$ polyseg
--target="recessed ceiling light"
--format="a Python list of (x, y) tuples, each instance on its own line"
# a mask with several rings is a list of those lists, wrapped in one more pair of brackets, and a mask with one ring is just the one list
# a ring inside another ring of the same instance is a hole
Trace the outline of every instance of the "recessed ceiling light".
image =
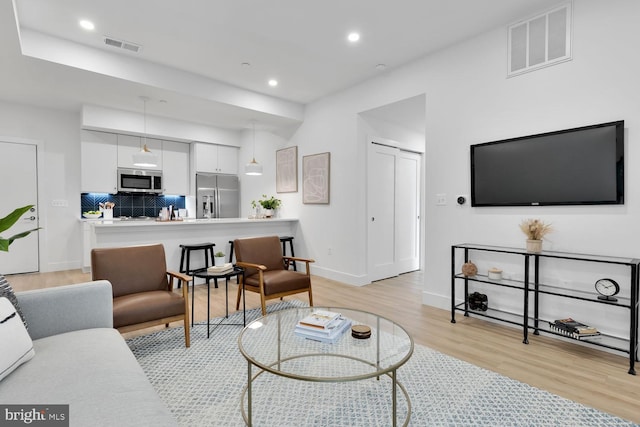
[(251, 66), (252, 65), (248, 62), (242, 62), (241, 65), (243, 68), (247, 68)]
[(382, 63), (380, 63), (375, 66), (376, 69), (381, 71), (386, 69), (387, 67), (387, 65)]
[(82, 28), (86, 30), (91, 31), (95, 29), (95, 27), (94, 23), (88, 20), (81, 20), (80, 19), (79, 24)]
[(268, 82), (268, 84), (272, 87), (274, 87), (278, 85), (278, 81), (274, 79), (270, 79)]
[(357, 42), (360, 38), (360, 34), (356, 32), (353, 32), (349, 34), (347, 38), (348, 38), (349, 41), (353, 43), (353, 42)]

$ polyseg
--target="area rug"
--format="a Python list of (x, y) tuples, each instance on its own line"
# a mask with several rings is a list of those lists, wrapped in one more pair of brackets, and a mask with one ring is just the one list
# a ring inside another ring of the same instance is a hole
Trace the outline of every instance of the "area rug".
[[(631, 426), (635, 424), (440, 353), (416, 344), (412, 358), (398, 370), (398, 378), (406, 388), (411, 401), (410, 426)], [(190, 349), (184, 348), (184, 336), (181, 328), (173, 328), (127, 340), (128, 344), (160, 396), (166, 403), (181, 426), (245, 426), (240, 409), (240, 397), (247, 380), (247, 363), (238, 350), (237, 338), (243, 326), (219, 326), (211, 331), (211, 338), (206, 338), (206, 324), (197, 324), (192, 328)], [(257, 378), (253, 387), (253, 425), (258, 426), (391, 426), (391, 386), (388, 377), (347, 383), (313, 383), (283, 378), (265, 372)], [(306, 306), (303, 302), (292, 300), (269, 305), (269, 311)], [(402, 426), (407, 414), (407, 402), (399, 396), (397, 423)], [(247, 321), (260, 317), (259, 310), (251, 310), (247, 312)], [(231, 324), (243, 321), (240, 312), (227, 319)]]

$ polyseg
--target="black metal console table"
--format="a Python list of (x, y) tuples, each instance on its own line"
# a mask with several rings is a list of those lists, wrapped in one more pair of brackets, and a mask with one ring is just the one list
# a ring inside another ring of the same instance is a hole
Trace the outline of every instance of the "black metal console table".
[[(576, 300), (587, 301), (608, 309), (612, 307), (625, 308), (630, 311), (629, 332), (628, 337), (618, 337), (602, 333), (596, 339), (584, 338), (579, 340), (586, 344), (608, 348), (629, 354), (629, 374), (635, 375), (635, 363), (638, 359), (639, 268), (640, 260), (632, 258), (627, 258), (545, 251), (538, 253), (528, 252), (524, 249), (472, 244), (464, 244), (452, 245), (451, 250), (451, 322), (456, 324), (455, 311), (461, 311), (466, 316), (473, 314), (523, 327), (523, 343), (528, 344), (528, 335), (530, 328), (537, 336), (540, 331), (554, 335), (566, 336), (549, 328), (554, 320), (540, 318), (540, 295), (548, 295)], [(617, 300), (613, 301), (598, 299), (595, 291), (589, 291), (586, 286), (582, 289), (573, 289), (556, 285), (540, 283), (540, 260), (545, 258), (593, 263), (614, 264), (629, 268), (628, 281), (629, 296), (616, 296)], [(522, 257), (523, 265), (523, 280), (501, 279), (490, 279), (487, 275), (477, 274), (473, 276), (467, 276), (457, 271), (456, 254), (462, 250), (465, 264), (470, 260), (470, 252), (476, 251), (488, 253), (505, 254)], [(516, 312), (489, 308), (485, 311), (471, 310), (469, 304), (469, 282), (479, 282), (501, 287), (514, 289), (523, 293), (523, 312)], [(464, 282), (464, 301), (456, 304), (456, 282)], [(533, 297), (533, 314), (530, 313), (530, 293)]]

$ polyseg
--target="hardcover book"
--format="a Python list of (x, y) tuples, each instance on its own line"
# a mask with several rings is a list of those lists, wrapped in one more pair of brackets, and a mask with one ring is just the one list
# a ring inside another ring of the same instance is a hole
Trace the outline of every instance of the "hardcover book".
[(324, 310), (317, 310), (312, 313), (299, 321), (299, 325), (320, 329), (325, 329), (334, 321), (339, 317), (340, 317), (340, 313), (333, 312)]

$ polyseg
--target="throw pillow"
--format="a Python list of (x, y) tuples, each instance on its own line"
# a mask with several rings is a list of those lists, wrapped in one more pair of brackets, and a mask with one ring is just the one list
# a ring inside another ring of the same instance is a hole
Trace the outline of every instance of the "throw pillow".
[(6, 297), (12, 304), (16, 309), (20, 317), (24, 324), (24, 325), (28, 330), (28, 325), (19, 305), (16, 297), (12, 288), (4, 276), (0, 274), (0, 297)]
[(0, 353), (0, 381), (7, 376), (22, 364), (31, 359), (35, 354), (32, 341), (16, 309), (6, 297), (0, 297), (0, 341), (3, 345), (3, 349)]

